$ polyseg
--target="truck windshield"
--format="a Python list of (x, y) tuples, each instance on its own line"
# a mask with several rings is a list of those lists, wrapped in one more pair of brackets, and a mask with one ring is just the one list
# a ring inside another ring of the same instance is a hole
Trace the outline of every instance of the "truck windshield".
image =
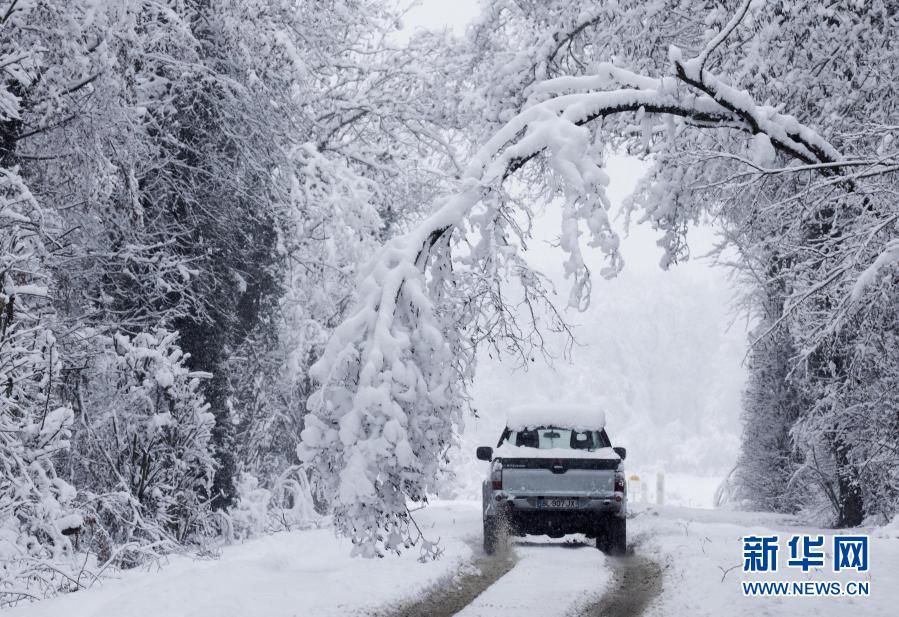
[(527, 447), (543, 449), (568, 449), (591, 450), (611, 446), (604, 430), (600, 431), (582, 431), (550, 426), (516, 431), (506, 430), (499, 445), (508, 444), (520, 447)]

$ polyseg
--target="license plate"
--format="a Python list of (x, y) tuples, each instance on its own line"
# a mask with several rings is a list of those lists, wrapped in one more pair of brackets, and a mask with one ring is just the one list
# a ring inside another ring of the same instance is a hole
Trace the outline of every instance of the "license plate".
[(572, 498), (545, 498), (547, 499), (538, 500), (537, 506), (541, 508), (564, 509), (575, 509), (579, 507), (579, 500)]

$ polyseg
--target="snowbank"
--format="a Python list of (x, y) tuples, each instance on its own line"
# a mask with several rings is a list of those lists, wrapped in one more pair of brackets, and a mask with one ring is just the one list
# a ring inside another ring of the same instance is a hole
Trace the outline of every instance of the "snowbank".
[(224, 548), (219, 559), (195, 559), (185, 556), (175, 556), (150, 571), (138, 569), (121, 573), (121, 580), (108, 579), (90, 589), (6, 610), (3, 617), (339, 617), (371, 614), (375, 608), (395, 604), (418, 596), (426, 589), (458, 571), (470, 562), (481, 533), (481, 508), (478, 502), (443, 502), (414, 513), (428, 539), (441, 539), (440, 545), (445, 551), (440, 560), (417, 563), (418, 551), (414, 549), (375, 560), (350, 557), (351, 544), (334, 536), (333, 528), (279, 533)]
[(562, 405), (541, 404), (537, 405), (527, 405), (510, 408), (507, 413), (507, 427), (512, 430), (519, 430), (541, 426), (553, 426), (581, 430), (602, 430), (605, 425), (605, 416), (598, 406), (588, 405)]
[[(862, 575), (852, 572), (832, 573), (830, 565), (803, 573), (800, 568), (786, 568), (787, 550), (786, 541), (793, 534), (808, 534), (830, 536), (836, 533), (870, 533), (868, 529), (836, 530), (805, 527), (792, 517), (780, 514), (651, 506), (632, 505), (633, 518), (628, 522), (629, 534), (636, 544), (635, 551), (655, 559), (664, 568), (662, 595), (644, 613), (645, 617), (671, 617), (677, 615), (696, 617), (742, 617), (775, 616), (842, 617), (848, 615), (871, 617), (893, 617), (899, 604), (899, 588), (896, 584), (899, 570), (899, 540), (871, 538), (871, 571)], [(871, 583), (871, 595), (867, 597), (842, 596), (838, 597), (752, 597), (743, 595), (741, 581), (844, 581), (865, 579)], [(742, 536), (777, 534), (780, 539), (777, 573), (743, 574), (742, 569)], [(832, 542), (828, 537), (825, 547)]]

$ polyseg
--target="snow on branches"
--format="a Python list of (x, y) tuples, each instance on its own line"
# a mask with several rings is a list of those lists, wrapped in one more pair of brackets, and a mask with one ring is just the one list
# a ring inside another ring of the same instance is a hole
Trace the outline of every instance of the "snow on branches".
[[(628, 92), (622, 95), (596, 93), (557, 97), (533, 105), (508, 122), (473, 156), (456, 193), (440, 202), (432, 215), (406, 234), (389, 242), (373, 261), (359, 287), (356, 309), (335, 331), (313, 372), (323, 385), (311, 400), (299, 455), (311, 465), (322, 494), (332, 498), (338, 530), (352, 536), (362, 554), (370, 556), (408, 544), (408, 513), (405, 500), (426, 500), (440, 469), (440, 453), (451, 446), (464, 397), (463, 382), (472, 367), (472, 350), (464, 347), (456, 329), (470, 326), (453, 320), (478, 284), (468, 277), (454, 274), (455, 267), (478, 271), (480, 264), (515, 252), (513, 246), (497, 247), (484, 233), (502, 217), (498, 202), (490, 198), (509, 174), (542, 151), (565, 197), (562, 246), (569, 256), (565, 267), (574, 280), (571, 304), (584, 307), (589, 291), (589, 274), (579, 250), (580, 223), (584, 223), (594, 245), (604, 248), (610, 260), (603, 274), (613, 276), (620, 267), (616, 238), (609, 225), (604, 187), (609, 180), (596, 162), (597, 155), (590, 131), (581, 125), (590, 117), (621, 105), (637, 105), (644, 93)], [(468, 232), (484, 234), (459, 266), (454, 265), (450, 248), (465, 241)], [(499, 275), (495, 268), (485, 275), (493, 279)]]
[[(622, 139), (611, 131), (625, 127), (614, 119), (635, 116), (642, 125), (640, 138), (647, 149), (656, 139), (652, 118), (663, 118), (673, 141), (685, 134), (711, 132), (729, 137), (719, 142), (751, 150), (755, 159), (768, 164), (777, 155), (847, 189), (852, 186), (839, 153), (820, 133), (770, 105), (759, 104), (749, 92), (731, 86), (707, 68), (718, 49), (753, 9), (749, 0), (695, 58), (686, 59), (676, 46), (668, 49), (669, 74), (658, 78), (629, 71), (608, 62), (576, 63), (583, 74), (551, 77), (518, 58), (523, 77), (514, 79), (505, 67), (500, 81), (521, 90), (487, 95), (499, 101), (484, 113), (494, 130), (469, 163), (453, 195), (437, 202), (432, 214), (405, 234), (387, 243), (364, 274), (353, 311), (334, 333), (313, 373), (322, 385), (310, 402), (299, 453), (313, 471), (322, 497), (332, 502), (338, 531), (352, 537), (359, 553), (376, 556), (409, 542), (407, 500), (426, 500), (440, 468), (439, 453), (451, 445), (465, 398), (464, 384), (472, 372), (477, 317), (464, 311), (485, 278), (494, 281), (503, 275), (496, 261), (512, 262), (520, 247), (510, 239), (517, 234), (523, 247), (525, 238), (509, 219), (533, 214), (530, 205), (512, 202), (504, 193), (503, 182), (513, 175), (533, 184), (544, 184), (546, 198), (561, 197), (563, 216), (560, 245), (567, 254), (566, 272), (573, 282), (569, 305), (584, 309), (590, 294), (590, 273), (579, 250), (583, 234), (603, 250), (609, 261), (601, 274), (613, 277), (622, 266), (604, 192), (608, 179), (600, 166), (604, 145)], [(667, 186), (656, 184), (658, 202), (648, 204), (646, 217), (673, 236), (684, 220), (665, 205)], [(536, 52), (554, 54), (588, 25), (575, 23), (569, 38), (556, 34), (551, 45)], [(689, 171), (676, 166), (682, 181), (668, 187), (675, 192), (687, 187)], [(521, 101), (519, 111), (509, 114), (509, 101)], [(661, 161), (667, 161), (665, 148), (656, 151)], [(677, 259), (672, 241), (668, 263)]]
[(136, 552), (142, 544), (176, 545), (197, 536), (209, 526), (208, 501), (215, 464), (212, 455), (211, 433), (214, 420), (199, 386), (210, 374), (190, 371), (186, 365), (187, 357), (177, 345), (177, 333), (158, 329), (133, 335), (96, 336), (88, 339), (94, 347), (90, 362), (81, 372), (75, 398), (81, 433), (73, 459), (74, 475), (85, 486), (89, 477), (92, 481), (80, 499), (103, 534), (121, 543), (132, 542)]
[(73, 418), (72, 409), (60, 403), (54, 391), (60, 381), (60, 359), (51, 327), (54, 315), (48, 299), (47, 240), (48, 213), (41, 209), (15, 169), (0, 169), (0, 563), (0, 607), (12, 602), (70, 587), (66, 572), (74, 551), (68, 533), (81, 525), (81, 517), (73, 506), (76, 490), (56, 473), (55, 457), (69, 448)]

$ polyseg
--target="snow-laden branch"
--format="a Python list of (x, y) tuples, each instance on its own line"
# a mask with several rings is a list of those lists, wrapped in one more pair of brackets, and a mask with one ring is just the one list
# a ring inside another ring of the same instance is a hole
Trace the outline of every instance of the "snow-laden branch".
[[(581, 287), (587, 286), (586, 268), (578, 250), (578, 220), (584, 220), (593, 240), (612, 256), (611, 275), (617, 270), (617, 242), (610, 230), (603, 187), (609, 180), (595, 162), (590, 131), (579, 125), (592, 116), (624, 105), (632, 109), (651, 102), (651, 95), (635, 92), (624, 95), (609, 93), (557, 97), (522, 111), (480, 149), (468, 166), (457, 192), (439, 203), (433, 214), (405, 235), (390, 241), (380, 252), (363, 277), (355, 310), (335, 331), (313, 373), (323, 385), (310, 402), (311, 413), (307, 416), (300, 456), (312, 465), (320, 480), (318, 487), (332, 498), (337, 529), (353, 537), (363, 555), (374, 555), (409, 542), (406, 498), (423, 499), (432, 488), (440, 465), (437, 456), (451, 440), (462, 402), (460, 366), (451, 316), (455, 302), (463, 302), (468, 289), (453, 286), (448, 242), (480, 203), (500, 185), (510, 170), (542, 151), (548, 151), (548, 162), (564, 186), (568, 198), (565, 245), (570, 255), (568, 268)], [(474, 261), (486, 259), (486, 255), (474, 255)]]
[[(581, 226), (610, 258), (603, 275), (614, 276), (620, 268), (617, 239), (609, 224), (604, 187), (609, 180), (598, 164), (594, 120), (623, 113), (660, 114), (683, 119), (692, 126), (765, 134), (775, 147), (810, 165), (839, 159), (837, 152), (813, 131), (792, 118), (756, 105), (748, 94), (729, 89), (706, 72), (696, 75), (693, 62), (682, 62), (676, 56), (677, 77), (651, 78), (602, 63), (593, 75), (547, 80), (530, 88), (527, 105), (484, 143), (468, 164), (455, 193), (439, 201), (432, 214), (408, 232), (385, 245), (364, 273), (353, 312), (334, 332), (313, 373), (322, 386), (311, 399), (299, 453), (315, 473), (320, 494), (332, 502), (337, 530), (352, 537), (362, 555), (376, 555), (410, 543), (406, 499), (422, 500), (432, 491), (441, 463), (436, 455), (452, 442), (464, 397), (463, 382), (471, 370), (472, 355), (459, 347), (460, 333), (470, 324), (454, 321), (471, 290), (454, 271), (452, 248), (466, 233), (486, 231), (475, 221), (496, 221), (494, 198), (505, 179), (541, 154), (564, 196), (562, 247), (569, 255), (565, 270), (574, 282), (570, 304), (583, 308), (590, 289), (589, 274), (580, 251)], [(466, 266), (496, 258), (476, 250), (498, 251), (496, 245), (482, 241), (466, 260)], [(699, 87), (700, 94), (683, 87), (684, 82)], [(474, 211), (492, 210), (474, 217)]]
[(778, 113), (773, 107), (756, 105), (750, 93), (733, 88), (711, 73), (701, 68), (702, 64), (697, 57), (683, 62), (680, 50), (672, 48), (670, 54), (679, 78), (685, 83), (700, 90), (719, 105), (741, 118), (753, 134), (765, 134), (776, 148), (790, 157), (808, 164), (837, 162), (842, 158), (839, 152), (817, 132), (799, 122), (795, 117)]
[[(662, 115), (686, 128), (752, 135), (753, 149), (772, 161), (776, 150), (801, 169), (851, 187), (853, 180), (844, 174), (842, 155), (818, 132), (770, 106), (757, 104), (750, 93), (734, 88), (705, 68), (711, 55), (731, 35), (752, 7), (748, 0), (719, 34), (707, 43), (697, 57), (684, 60), (679, 49), (670, 48), (671, 75), (653, 78), (606, 63), (595, 64), (590, 73), (522, 84), (522, 108), (486, 141), (465, 168), (455, 193), (439, 201), (429, 217), (383, 247), (364, 274), (351, 316), (335, 330), (313, 373), (322, 386), (311, 399), (298, 455), (312, 468), (320, 495), (332, 503), (337, 531), (352, 537), (362, 555), (376, 555), (412, 543), (406, 499), (423, 500), (433, 489), (441, 464), (437, 454), (453, 443), (464, 395), (464, 383), (473, 369), (475, 336), (466, 347), (466, 331), (478, 318), (464, 308), (482, 287), (472, 279), (501, 277), (494, 263), (518, 250), (504, 238), (503, 182), (539, 156), (545, 163), (552, 191), (563, 196), (561, 246), (567, 253), (566, 273), (574, 282), (569, 304), (583, 309), (590, 290), (590, 274), (580, 250), (584, 227), (592, 245), (601, 247), (610, 261), (602, 274), (613, 277), (621, 268), (617, 238), (606, 215), (609, 205), (603, 189), (609, 181), (600, 166), (603, 118), (635, 113), (646, 139), (648, 116)], [(490, 240), (474, 241), (463, 258), (454, 257), (453, 248), (479, 234)]]
[(711, 54), (730, 36), (745, 17), (749, 11), (752, 4), (755, 0), (744, 0), (742, 4), (722, 30), (706, 44), (700, 53), (694, 58), (692, 62), (697, 68), (696, 70), (701, 73)]

